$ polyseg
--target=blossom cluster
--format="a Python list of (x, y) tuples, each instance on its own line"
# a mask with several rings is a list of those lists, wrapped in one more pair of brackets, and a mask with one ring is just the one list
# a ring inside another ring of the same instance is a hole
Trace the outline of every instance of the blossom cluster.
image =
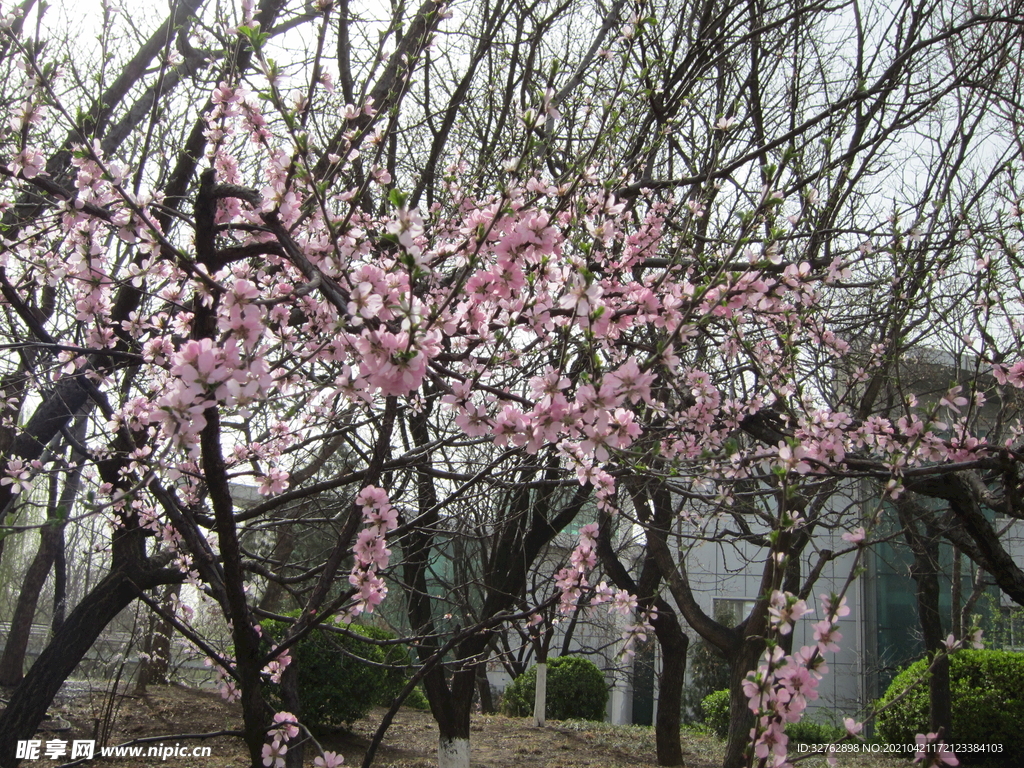
[(386, 544), (386, 535), (398, 527), (398, 512), (391, 504), (386, 491), (376, 486), (365, 486), (356, 497), (354, 502), (361, 510), (366, 527), (359, 532), (354, 548), (355, 561), (349, 576), (349, 582), (356, 590), (355, 602), (340, 619), (348, 621), (364, 612), (372, 612), (386, 597), (388, 590), (386, 583), (378, 573), (387, 567), (391, 553)]
[[(776, 641), (770, 639), (761, 664), (754, 670), (750, 671), (743, 682), (743, 691), (756, 718), (755, 726), (750, 733), (753, 757), (763, 766), (782, 768), (790, 766), (786, 724), (798, 722), (802, 718), (809, 702), (818, 699), (818, 684), (828, 670), (823, 654), (838, 652), (842, 636), (839, 630), (839, 619), (850, 615), (845, 596), (821, 594), (820, 599), (824, 618), (812, 625), (815, 645), (805, 646), (788, 655)], [(769, 627), (779, 636), (791, 633), (795, 622), (811, 611), (804, 601), (789, 593), (775, 590), (769, 600)], [(928, 765), (958, 765), (955, 753), (944, 746), (939, 749), (918, 749), (914, 762), (928, 759)], [(848, 717), (843, 720), (847, 738), (858, 738), (864, 724)], [(919, 747), (943, 743), (939, 734), (929, 733), (916, 736)], [(951, 636), (947, 641), (947, 648), (951, 650), (962, 645)], [(831, 750), (826, 755), (829, 765), (836, 765), (835, 751)], [(980, 631), (971, 636), (970, 641), (977, 646), (980, 642)], [(863, 539), (863, 528), (854, 537)]]
[[(787, 765), (788, 737), (785, 733), (785, 725), (801, 720), (808, 703), (818, 698), (817, 686), (827, 670), (823, 653), (838, 651), (842, 636), (838, 629), (838, 619), (850, 613), (844, 597), (820, 595), (824, 618), (814, 625), (815, 646), (805, 646), (791, 654), (786, 654), (776, 642), (769, 642), (762, 665), (749, 673), (743, 683), (743, 690), (751, 710), (758, 719), (751, 733), (754, 757), (777, 768)], [(771, 628), (781, 635), (791, 633), (794, 622), (810, 611), (804, 601), (790, 594), (775, 590), (770, 599), (769, 616)]]

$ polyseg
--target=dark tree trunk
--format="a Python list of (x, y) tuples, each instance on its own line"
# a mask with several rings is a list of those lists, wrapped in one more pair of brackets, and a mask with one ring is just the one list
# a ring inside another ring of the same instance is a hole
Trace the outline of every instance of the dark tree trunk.
[(444, 723), (439, 722), (439, 768), (460, 768), (464, 765), (468, 766), (469, 758), (470, 723), (476, 674), (474, 666), (457, 669), (452, 676), (451, 685), (451, 713), (453, 717)]
[[(50, 478), (47, 523), (41, 528), (39, 547), (25, 574), (11, 622), (11, 628), (0, 664), (0, 685), (10, 686), (17, 685), (22, 679), (24, 663), (39, 597), (51, 569), (59, 553), (63, 556), (64, 538), (64, 528), (80, 486), (81, 470), (80, 466), (68, 474), (61, 490), (56, 474)], [(85, 421), (84, 416), (80, 416), (74, 428), (77, 437), (81, 440)]]
[[(298, 687), (298, 669), (295, 658), (292, 662), (283, 672), (281, 679), (281, 687), (282, 705), (284, 710), (293, 714), (301, 721), (303, 716)], [(304, 735), (300, 733), (296, 739), (292, 739), (288, 745), (288, 751), (285, 756), (286, 760), (286, 768), (302, 768), (304, 752)]]
[[(920, 624), (926, 650), (934, 662), (929, 680), (929, 709), (930, 731), (941, 732), (945, 741), (952, 741), (952, 723), (949, 660), (945, 652), (941, 614), (939, 608), (940, 589), (939, 536), (931, 522), (932, 516), (929, 510), (924, 510), (910, 498), (900, 499), (897, 506), (900, 521), (904, 528), (904, 535), (913, 553), (914, 559), (910, 572), (916, 583), (916, 596)], [(921, 532), (918, 526), (918, 518), (923, 518), (925, 533)]]
[(683, 632), (676, 616), (666, 603), (659, 602), (657, 618), (653, 622), (657, 639), (662, 650), (662, 668), (659, 677), (659, 689), (655, 727), (657, 760), (659, 766), (684, 766), (684, 762), (680, 734), (682, 692), (684, 683), (689, 638)]
[[(182, 575), (174, 570), (146, 570), (115, 567), (82, 601), (70, 614), (14, 692), (6, 709), (0, 717), (0, 768), (13, 768), (18, 762), (15, 758), (17, 741), (32, 738), (57, 692), (110, 622), (135, 599), (140, 590), (181, 579)], [(115, 558), (119, 547), (115, 542)]]
[[(232, 624), (232, 637), (235, 653), (235, 671), (240, 692), (244, 738), (254, 767), (262, 763), (262, 749), (270, 720), (261, 688), (262, 652), (245, 592), (245, 576), (242, 565), (242, 553), (234, 518), (234, 503), (232, 499), (221, 445), (220, 412), (215, 406), (203, 411), (207, 422), (200, 434), (201, 468), (206, 480), (222, 557), (224, 600), (222, 608)], [(209, 314), (197, 313), (196, 324), (209, 319)]]
[[(423, 677), (423, 685), (433, 717), (438, 727), (439, 738), (438, 747), (438, 768), (469, 768), (470, 719), (475, 673), (473, 669), (456, 671), (450, 684), (446, 681), (443, 667), (437, 664)], [(421, 651), (420, 660), (425, 661), (425, 656)]]
[(67, 601), (67, 572), (65, 531), (63, 526), (58, 529), (54, 563), (53, 567), (54, 579), (53, 607), (51, 625), (51, 630), (54, 634), (58, 632), (64, 621)]
[(672, 519), (671, 508), (668, 504), (656, 504), (652, 510), (642, 492), (636, 492), (634, 499), (639, 518), (645, 524), (648, 546), (640, 574), (636, 583), (612, 549), (610, 532), (611, 516), (603, 512), (601, 518), (601, 530), (598, 542), (598, 553), (605, 569), (616, 586), (637, 595), (645, 608), (654, 605), (657, 609), (657, 616), (653, 622), (656, 637), (662, 649), (663, 666), (659, 679), (659, 691), (657, 711), (655, 719), (657, 760), (660, 766), (684, 766), (680, 729), (682, 709), (682, 689), (684, 681), (689, 638), (683, 632), (673, 608), (658, 595), (663, 573), (655, 558), (655, 552), (667, 550), (667, 538)]
[(730, 659), (730, 719), (725, 758), (723, 762), (723, 768), (742, 768), (747, 764), (746, 753), (751, 747), (750, 731), (754, 726), (754, 716), (750, 709), (748, 700), (743, 690), (742, 684), (748, 672), (756, 668), (760, 656), (764, 649), (764, 640), (758, 637), (746, 636), (743, 641), (742, 647), (737, 655)]
[[(279, 572), (283, 570), (283, 566), (291, 559), (297, 542), (292, 522), (279, 527), (277, 531), (277, 539), (275, 543), (271, 558)], [(284, 598), (288, 594), (281, 583), (269, 581), (259, 604), (260, 609), (272, 613), (284, 613)]]
[(25, 574), (12, 617), (10, 630), (0, 662), (0, 685), (13, 686), (21, 682), (23, 675), (23, 667), (30, 638), (31, 629), (39, 597), (55, 558), (57, 542), (57, 527), (47, 524), (41, 529), (39, 548)]
[[(525, 483), (539, 472), (532, 459), (522, 469), (523, 486), (510, 491), (506, 499), (509, 523), (496, 532), (484, 568), (483, 584), (484, 600), (478, 614), (480, 619), (486, 620), (508, 610), (525, 591), (528, 571), (546, 545), (575, 518), (593, 492), (592, 486), (580, 486), (564, 506), (556, 507), (557, 497), (552, 491), (535, 496)], [(424, 677), (424, 689), (439, 729), (438, 768), (469, 768), (470, 717), (476, 678), (475, 668), (492, 642), (493, 630), (487, 630), (471, 636), (457, 645), (453, 657), (467, 665), (455, 668), (449, 686), (442, 669), (436, 667)], [(405, 559), (403, 570), (407, 587), (407, 612), (413, 632), (429, 638), (435, 634), (427, 577), (434, 541), (432, 527), (439, 518), (438, 495), (429, 471), (424, 471), (417, 477), (417, 499), (422, 515), (416, 528), (407, 534), (404, 545)], [(426, 420), (427, 412), (422, 412), (409, 420), (409, 430), (416, 446), (429, 446), (430, 436)], [(436, 640), (429, 640), (416, 647), (421, 661), (425, 664), (438, 649)], [(556, 479), (559, 467), (558, 457), (552, 452), (544, 472), (548, 479)], [(426, 452), (421, 462), (427, 469), (431, 458)]]
[(476, 667), (476, 681), (482, 714), (494, 714), (496, 710), (487, 673), (485, 664), (481, 664)]
[[(149, 684), (164, 685), (169, 683), (169, 677), (171, 654), (171, 637), (174, 629), (166, 618), (151, 612), (148, 621), (148, 629), (144, 644), (144, 657), (140, 665), (136, 688), (136, 693), (143, 693)], [(173, 613), (172, 599), (180, 594), (180, 583), (166, 586), (161, 601), (161, 606), (168, 615)]]

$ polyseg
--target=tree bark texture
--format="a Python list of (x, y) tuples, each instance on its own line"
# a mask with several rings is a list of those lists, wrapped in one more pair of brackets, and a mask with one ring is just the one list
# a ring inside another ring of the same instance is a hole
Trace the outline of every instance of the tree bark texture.
[[(171, 657), (171, 637), (174, 629), (165, 618), (151, 612), (148, 619), (148, 629), (144, 644), (144, 656), (140, 664), (136, 686), (136, 693), (143, 693), (149, 684), (168, 685)], [(180, 583), (166, 586), (161, 599), (161, 606), (168, 613), (173, 613), (173, 599), (180, 594)]]
[(21, 682), (23, 675), (23, 668), (38, 600), (56, 556), (56, 549), (60, 541), (59, 531), (57, 525), (45, 525), (40, 532), (40, 545), (31, 563), (26, 571), (11, 620), (11, 629), (6, 641), (3, 654), (0, 658), (0, 685), (13, 686)]
[(655, 725), (656, 747), (658, 766), (685, 766), (680, 735), (682, 693), (685, 677), (686, 661), (689, 639), (682, 629), (674, 612), (666, 605), (659, 604), (657, 617), (653, 622), (656, 636), (662, 651), (662, 666), (660, 674)]
[[(943, 733), (947, 743), (953, 738), (949, 660), (944, 644), (942, 622), (939, 607), (940, 592), (939, 535), (933, 524), (930, 510), (924, 510), (909, 497), (896, 502), (900, 521), (904, 528), (904, 535), (913, 554), (911, 573), (916, 585), (916, 597), (920, 624), (926, 650), (934, 662), (929, 680), (929, 709), (930, 731)], [(919, 529), (919, 517), (924, 519), (924, 533)]]
[(750, 732), (754, 725), (754, 717), (743, 689), (742, 684), (748, 672), (756, 668), (758, 660), (764, 648), (764, 640), (759, 637), (746, 636), (738, 653), (730, 660), (730, 718), (725, 757), (723, 761), (723, 768), (744, 768), (747, 763), (746, 756), (747, 750), (751, 748)]

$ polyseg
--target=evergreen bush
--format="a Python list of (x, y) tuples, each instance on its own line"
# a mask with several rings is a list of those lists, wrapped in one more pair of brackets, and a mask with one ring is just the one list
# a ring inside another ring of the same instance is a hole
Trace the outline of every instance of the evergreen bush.
[[(1002, 744), (1002, 752), (995, 754), (967, 749), (957, 754), (961, 761), (979, 762), (991, 758), (993, 762), (1004, 763), (1010, 756), (1024, 754), (1024, 660), (1024, 654), (1009, 651), (964, 649), (950, 655), (952, 722), (953, 734), (946, 741), (968, 745)], [(929, 691), (926, 678), (922, 683), (888, 709), (878, 714), (877, 733), (882, 741), (892, 743), (913, 743), (915, 734), (929, 732)], [(926, 660), (919, 660), (899, 673), (877, 704), (880, 710), (899, 697), (908, 686), (925, 675), (928, 664)]]
[(689, 683), (683, 690), (682, 696), (683, 720), (688, 723), (703, 722), (703, 715), (700, 703), (709, 695), (728, 686), (729, 682), (729, 666), (723, 656), (712, 646), (701, 638), (690, 645), (687, 666), (690, 677)]
[[(299, 698), (303, 722), (312, 727), (330, 727), (347, 726), (364, 716), (377, 701), (377, 695), (386, 689), (388, 682), (387, 671), (378, 665), (385, 663), (386, 658), (380, 647), (360, 639), (329, 632), (318, 626), (291, 649), (292, 663), (297, 665)], [(279, 639), (284, 635), (287, 626), (281, 622), (263, 621), (264, 637)], [(280, 686), (267, 681), (264, 691), (268, 701), (275, 707), (281, 707)], [(350, 629), (356, 633), (371, 637), (371, 629), (351, 624)]]
[(790, 743), (819, 744), (828, 744), (838, 741), (847, 735), (846, 729), (830, 724), (810, 720), (806, 718), (794, 723), (789, 723), (784, 727)]
[(701, 701), (701, 708), (704, 718), (704, 723), (720, 738), (727, 738), (730, 719), (729, 714), (730, 692), (727, 688), (711, 693)]
[[(603, 721), (608, 697), (608, 687), (600, 670), (589, 660), (576, 656), (561, 656), (548, 661), (546, 697), (546, 717), (555, 720), (578, 719)], [(533, 715), (537, 671), (535, 666), (514, 680), (506, 689), (502, 699), (502, 712), (510, 716), (525, 717)]]

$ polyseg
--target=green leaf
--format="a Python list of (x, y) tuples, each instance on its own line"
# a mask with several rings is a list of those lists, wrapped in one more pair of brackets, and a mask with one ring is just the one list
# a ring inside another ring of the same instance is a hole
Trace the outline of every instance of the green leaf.
[(408, 195), (393, 187), (389, 192), (388, 198), (390, 203), (397, 208), (404, 208), (408, 199)]

